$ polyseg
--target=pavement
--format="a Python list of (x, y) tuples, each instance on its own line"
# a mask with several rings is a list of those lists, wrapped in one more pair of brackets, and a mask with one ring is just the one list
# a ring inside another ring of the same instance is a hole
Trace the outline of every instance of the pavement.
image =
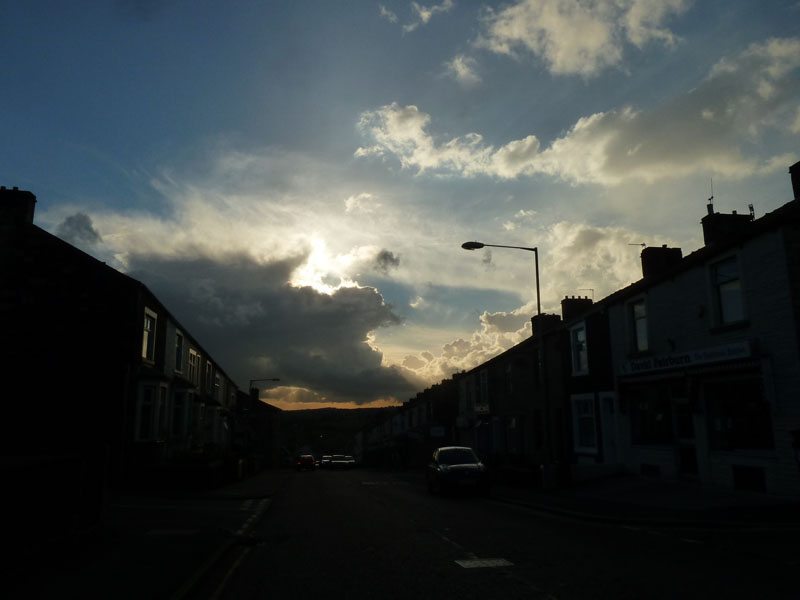
[[(118, 598), (164, 597), (173, 600), (189, 600), (192, 586), (213, 566), (215, 561), (236, 544), (246, 544), (249, 532), (268, 509), (269, 501), (285, 483), (291, 472), (286, 470), (265, 470), (251, 477), (214, 490), (128, 492), (111, 495), (105, 523), (96, 530), (80, 534), (78, 538), (48, 543), (45, 550), (32, 558), (35, 564), (20, 568), (12, 582), (12, 597), (83, 597), (95, 595)], [(800, 498), (786, 498), (757, 493), (708, 488), (692, 482), (651, 479), (629, 475), (617, 475), (600, 480), (578, 484), (568, 489), (544, 489), (522, 484), (495, 483), (490, 501), (523, 507), (558, 517), (597, 522), (700, 529), (725, 528), (734, 530), (756, 528), (800, 530)], [(126, 512), (125, 507), (171, 502), (179, 503), (183, 498), (191, 508), (193, 501), (219, 502), (224, 506), (246, 504), (249, 512), (240, 514), (249, 517), (238, 531), (216, 529), (198, 519), (181, 524), (165, 523), (160, 536), (144, 530), (130, 518), (137, 512)], [(424, 490), (424, 473), (420, 471), (383, 471), (384, 475), (409, 481)], [(154, 596), (152, 587), (156, 579), (170, 594)]]
[(589, 521), (669, 527), (708, 528), (783, 527), (800, 528), (800, 498), (781, 497), (756, 492), (738, 491), (705, 486), (696, 482), (681, 480), (670, 481), (625, 474), (618, 474), (601, 479), (579, 483), (565, 489), (558, 488), (546, 489), (497, 483), (491, 493), (494, 499), (561, 516)]

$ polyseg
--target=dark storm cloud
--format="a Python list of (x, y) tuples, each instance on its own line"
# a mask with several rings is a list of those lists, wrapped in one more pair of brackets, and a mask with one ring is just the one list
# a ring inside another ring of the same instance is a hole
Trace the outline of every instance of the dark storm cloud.
[(395, 255), (390, 251), (383, 248), (376, 256), (375, 261), (375, 269), (385, 274), (387, 274), (391, 268), (398, 268), (400, 264), (400, 257)]
[(292, 272), (302, 261), (303, 257), (262, 265), (240, 255), (223, 263), (204, 258), (187, 260), (147, 257), (132, 257), (130, 274), (145, 283), (241, 386), (255, 377), (279, 376), (283, 385), (311, 389), (328, 401), (366, 403), (381, 398), (393, 397), (401, 401), (413, 396), (424, 384), (412, 380), (412, 375), (401, 368), (382, 366), (382, 354), (368, 345), (368, 333), (381, 327), (400, 324), (400, 319), (374, 288), (343, 288), (328, 296), (309, 287), (293, 287), (287, 283)]
[(90, 217), (82, 213), (77, 213), (66, 218), (56, 227), (56, 235), (65, 241), (77, 246), (91, 246), (101, 241), (101, 236), (94, 228)]

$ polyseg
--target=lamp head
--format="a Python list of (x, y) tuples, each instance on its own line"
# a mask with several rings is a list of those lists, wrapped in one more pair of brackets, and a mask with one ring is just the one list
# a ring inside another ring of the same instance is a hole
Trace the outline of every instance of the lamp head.
[(480, 242), (474, 241), (469, 241), (471, 242), (466, 242), (462, 244), (462, 248), (467, 250), (471, 250), (480, 249), (484, 247), (484, 244)]

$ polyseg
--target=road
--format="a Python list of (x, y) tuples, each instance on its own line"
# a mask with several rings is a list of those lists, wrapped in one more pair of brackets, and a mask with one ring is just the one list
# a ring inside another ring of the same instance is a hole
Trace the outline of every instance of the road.
[(796, 542), (798, 531), (693, 531), (583, 522), (556, 517), (488, 498), (429, 496), (418, 474), (396, 474), (357, 470), (341, 472), (300, 472), (288, 477), (245, 543), (234, 545), (186, 598), (240, 599), (371, 598), (435, 598), (439, 599), (546, 598), (561, 600), (595, 598), (633, 599), (652, 598), (796, 598), (800, 556)]

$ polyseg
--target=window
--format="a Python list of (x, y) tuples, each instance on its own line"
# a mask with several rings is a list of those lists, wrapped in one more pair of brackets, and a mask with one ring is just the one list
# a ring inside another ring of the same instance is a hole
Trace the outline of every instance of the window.
[(164, 386), (159, 386), (159, 394), (157, 416), (157, 424), (158, 440), (165, 440), (167, 436), (167, 388)]
[(156, 413), (155, 408), (155, 403), (156, 391), (154, 386), (145, 386), (141, 388), (136, 432), (138, 441), (144, 441), (152, 439), (154, 433), (155, 417)]
[(573, 398), (573, 422), (574, 444), (576, 452), (589, 452), (596, 453), (597, 449), (597, 431), (595, 413), (594, 398), (591, 396)]
[(184, 338), (181, 332), (176, 331), (175, 344), (175, 372), (183, 372), (183, 360)]
[(718, 323), (724, 324), (744, 320), (744, 309), (738, 263), (736, 257), (730, 257), (712, 266), (712, 278)]
[(175, 391), (172, 409), (171, 430), (172, 437), (181, 437), (185, 432), (186, 398), (186, 392), (180, 391), (176, 393)]
[(156, 314), (152, 311), (146, 308), (144, 316), (143, 336), (142, 343), (142, 357), (150, 362), (154, 360), (155, 339), (156, 331)]
[(196, 385), (199, 384), (200, 355), (194, 350), (190, 348), (189, 353), (189, 357), (188, 376), (190, 381)]
[(650, 386), (631, 389), (629, 394), (632, 443), (637, 444), (665, 444), (673, 441), (673, 433), (670, 392), (668, 385), (654, 384)]
[(642, 299), (632, 303), (630, 306), (633, 337), (633, 347), (636, 352), (644, 352), (648, 350), (648, 341), (647, 318), (645, 301)]
[(212, 371), (213, 373), (212, 365), (210, 361), (206, 361), (205, 385), (206, 391), (210, 392), (212, 388)]
[(571, 329), (571, 341), (572, 367), (573, 375), (580, 375), (588, 373), (588, 353), (586, 335), (586, 330), (584, 325), (580, 325)]
[(214, 398), (220, 403), (222, 399), (221, 392), (221, 378), (218, 372), (217, 374), (216, 372), (214, 380)]
[(734, 381), (709, 382), (704, 385), (704, 392), (708, 409), (709, 438), (712, 450), (759, 449), (770, 449), (774, 447), (773, 431), (769, 405), (763, 396), (760, 377)]

